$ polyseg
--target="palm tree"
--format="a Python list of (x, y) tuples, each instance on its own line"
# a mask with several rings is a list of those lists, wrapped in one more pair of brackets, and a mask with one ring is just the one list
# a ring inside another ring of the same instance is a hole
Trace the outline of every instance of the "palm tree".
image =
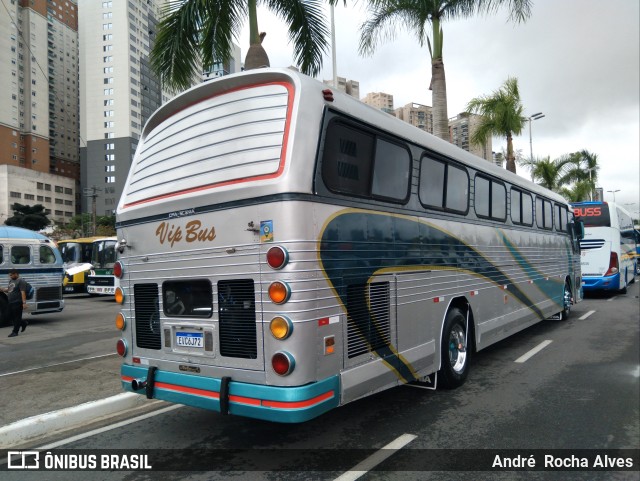
[(471, 136), (471, 142), (478, 144), (484, 144), (490, 136), (505, 136), (507, 141), (506, 166), (507, 170), (516, 173), (516, 166), (513, 145), (513, 135), (520, 135), (528, 119), (523, 116), (523, 108), (520, 97), (517, 79), (509, 77), (501, 87), (490, 95), (473, 98), (467, 105), (467, 112), (481, 115), (475, 132)]
[[(469, 17), (482, 13), (492, 13), (505, 3), (509, 4), (510, 19), (518, 22), (526, 20), (531, 14), (531, 0), (368, 0), (371, 11), (370, 16), (361, 27), (360, 53), (369, 55), (373, 53), (380, 38), (394, 39), (397, 31), (402, 31), (402, 28), (396, 28), (397, 23), (416, 34), (421, 47), (427, 43), (431, 57), (432, 76), (429, 88), (432, 92), (433, 116), (433, 133), (444, 140), (450, 141), (448, 120), (446, 86), (443, 56), (443, 37), (442, 22)], [(431, 40), (428, 33), (427, 24), (431, 26)]]
[(583, 150), (570, 154), (571, 157), (576, 166), (574, 174), (576, 183), (581, 183), (588, 186), (588, 196), (586, 196), (581, 200), (586, 200), (586, 197), (592, 198), (592, 194), (597, 183), (598, 177), (598, 172), (601, 168), (598, 164), (598, 155), (583, 149)]
[(548, 156), (543, 158), (533, 160), (527, 159), (522, 163), (530, 166), (533, 179), (538, 184), (548, 189), (559, 193), (564, 188), (574, 180), (574, 164), (573, 159), (569, 156), (565, 156), (552, 160)]
[[(232, 40), (238, 37), (244, 22), (248, 19), (250, 31), (250, 45), (245, 61), (245, 70), (269, 66), (269, 59), (262, 45), (266, 32), (259, 33), (257, 17), (257, 0), (170, 0), (164, 8), (162, 20), (158, 25), (156, 41), (150, 55), (152, 67), (160, 77), (164, 86), (174, 91), (183, 90), (191, 86), (194, 78), (198, 78), (204, 70), (212, 68), (215, 62), (225, 62), (231, 58)], [(290, 39), (293, 43), (295, 59), (303, 73), (316, 76), (321, 68), (323, 54), (328, 48), (328, 32), (322, 7), (322, 0), (266, 0), (262, 3), (288, 24)]]

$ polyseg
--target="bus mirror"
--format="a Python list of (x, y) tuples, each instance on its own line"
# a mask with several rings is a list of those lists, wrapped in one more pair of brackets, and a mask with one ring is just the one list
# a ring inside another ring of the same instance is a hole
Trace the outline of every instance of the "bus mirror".
[(574, 224), (574, 230), (576, 239), (581, 240), (584, 238), (585, 234), (584, 226), (584, 222), (581, 220), (576, 220)]

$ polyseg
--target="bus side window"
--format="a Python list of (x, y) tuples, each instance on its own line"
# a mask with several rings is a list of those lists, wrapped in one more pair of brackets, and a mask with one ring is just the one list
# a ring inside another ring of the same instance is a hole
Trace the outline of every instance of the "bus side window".
[(12, 246), (11, 251), (11, 259), (12, 263), (20, 265), (27, 264), (30, 262), (30, 250), (29, 246)]
[(51, 248), (47, 246), (40, 246), (39, 252), (40, 262), (42, 264), (50, 264), (55, 263), (56, 260), (55, 255)]

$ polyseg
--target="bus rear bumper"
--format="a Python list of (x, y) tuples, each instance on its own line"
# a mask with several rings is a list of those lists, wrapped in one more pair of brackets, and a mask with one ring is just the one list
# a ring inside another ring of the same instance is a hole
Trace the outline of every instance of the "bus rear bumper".
[(616, 291), (620, 289), (620, 273), (610, 276), (606, 276), (582, 277), (582, 287), (585, 292), (593, 291), (610, 290), (616, 290)]
[[(298, 423), (312, 419), (338, 406), (339, 402), (339, 376), (334, 376), (308, 385), (293, 387), (286, 387), (259, 385), (240, 382), (231, 379), (227, 389), (223, 389), (223, 379), (157, 370), (153, 373), (153, 385), (151, 390), (151, 398), (222, 412), (221, 406), (228, 406), (228, 414), (284, 423)], [(143, 395), (148, 394), (145, 386), (134, 391), (132, 384), (134, 380), (139, 384), (146, 382), (150, 368), (123, 364), (121, 368), (121, 382), (124, 390)], [(221, 390), (227, 392), (227, 400), (221, 402)]]

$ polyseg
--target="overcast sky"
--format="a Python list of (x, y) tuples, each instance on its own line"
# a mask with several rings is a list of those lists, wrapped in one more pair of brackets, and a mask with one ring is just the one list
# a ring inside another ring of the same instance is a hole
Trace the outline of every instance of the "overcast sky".
[[(524, 24), (508, 23), (506, 9), (491, 16), (444, 23), (444, 59), (447, 83), (448, 111), (450, 118), (461, 112), (471, 98), (492, 93), (510, 76), (517, 78), (526, 115), (542, 112), (545, 117), (532, 123), (533, 156), (557, 156), (584, 149), (598, 155), (600, 165), (599, 184), (605, 191), (605, 200), (614, 201), (608, 190), (621, 190), (615, 194), (616, 202), (637, 214), (640, 200), (639, 106), (640, 102), (639, 1), (630, 0), (533, 0), (532, 17)], [(429, 88), (430, 77), (430, 59), (427, 47), (420, 48), (414, 33), (399, 32), (394, 40), (380, 43), (374, 56), (364, 58), (358, 55), (359, 27), (366, 15), (362, 7), (347, 8), (340, 6), (335, 8), (337, 75), (359, 81), (361, 97), (372, 91), (393, 94), (396, 108), (411, 102), (433, 105)], [(286, 67), (294, 63), (285, 25), (267, 11), (259, 10), (259, 29), (268, 33), (263, 43), (273, 67)], [(529, 156), (530, 149), (528, 125), (521, 136), (514, 138), (514, 147)], [(320, 79), (332, 79), (332, 60), (328, 51)], [(239, 41), (243, 57), (248, 47), (248, 34), (245, 28)], [(506, 140), (493, 138), (493, 150), (498, 152), (506, 147)], [(529, 176), (522, 168), (520, 175)]]

